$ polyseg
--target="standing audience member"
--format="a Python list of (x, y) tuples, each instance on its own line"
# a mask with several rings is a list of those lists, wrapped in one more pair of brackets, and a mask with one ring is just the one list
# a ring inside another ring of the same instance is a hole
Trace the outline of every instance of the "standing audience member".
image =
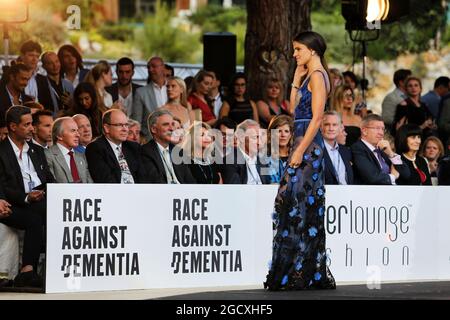
[(213, 82), (213, 75), (206, 71), (200, 70), (196, 75), (193, 80), (192, 85), (188, 99), (188, 101), (191, 105), (193, 110), (200, 110), (201, 116), (201, 121), (208, 123), (210, 125), (214, 125), (217, 119), (214, 114), (212, 105), (208, 95), (211, 89)]
[(76, 48), (72, 45), (66, 44), (61, 47), (58, 51), (58, 57), (61, 64), (61, 76), (65, 79), (71, 82), (75, 89), (78, 85), (78, 84), (82, 82), (89, 71), (83, 67), (83, 63), (82, 58), (80, 54)]
[(164, 64), (164, 73), (167, 80), (169, 77), (173, 77), (175, 76), (175, 72), (174, 68), (170, 65), (168, 64)]
[(439, 134), (442, 141), (448, 141), (446, 140), (450, 138), (450, 93), (448, 94), (442, 98), (440, 105), (440, 110), (437, 123), (438, 123), (439, 129)]
[(421, 100), (426, 106), (432, 115), (434, 119), (437, 119), (439, 114), (439, 107), (442, 97), (448, 94), (450, 89), (450, 78), (445, 76), (441, 76), (436, 79), (434, 83), (434, 89), (429, 91), (429, 92), (421, 97)]
[(147, 120), (150, 114), (158, 108), (167, 103), (167, 96), (166, 77), (164, 71), (164, 62), (162, 58), (154, 56), (150, 59), (147, 64), (150, 82), (147, 85), (136, 90), (136, 95), (133, 100), (133, 104), (131, 118), (141, 123), (142, 132), (148, 140), (150, 136), (147, 125)]
[(232, 77), (230, 87), (230, 91), (229, 95), (224, 102), (220, 111), (220, 117), (228, 117), (234, 121), (238, 124), (242, 122), (247, 119), (251, 119), (257, 122), (259, 122), (258, 110), (254, 101), (247, 98), (246, 93), (246, 89), (247, 81), (246, 76), (242, 73), (238, 73)]
[(393, 81), (396, 87), (393, 91), (386, 95), (382, 103), (382, 117), (389, 131), (393, 131), (391, 129), (393, 124), (397, 106), (407, 99), (405, 80), (412, 74), (410, 70), (404, 69), (396, 70), (393, 76)]
[(337, 141), (337, 137), (341, 129), (341, 119), (339, 115), (336, 111), (326, 111), (324, 114), (321, 127), (321, 131), (323, 136), (325, 148), (324, 153), (325, 184), (344, 185), (353, 184), (352, 153), (345, 145), (339, 145)]
[(47, 74), (46, 81), (47, 81), (46, 92), (51, 102), (49, 105), (44, 105), (46, 109), (51, 110), (54, 116), (60, 115), (60, 111), (65, 110), (69, 108), (71, 96), (73, 94), (74, 88), (71, 82), (61, 77), (61, 64), (58, 57), (56, 53), (52, 52), (45, 52), (41, 58), (43, 68), (46, 70)]
[(63, 117), (58, 119), (53, 123), (52, 132), (53, 145), (45, 151), (46, 158), (51, 172), (55, 178), (57, 183), (91, 183), (93, 182), (88, 170), (88, 165), (84, 153), (77, 152), (74, 148), (79, 145), (79, 139), (80, 135), (78, 131), (78, 127), (75, 121), (70, 117)]
[(5, 115), (8, 108), (14, 105), (20, 105), (25, 104), (28, 102), (32, 102), (33, 98), (25, 94), (24, 90), (26, 86), (32, 75), (32, 70), (23, 64), (16, 64), (11, 66), (8, 70), (8, 79), (0, 84), (0, 127), (5, 126)]
[[(346, 71), (342, 73), (344, 78), (344, 84), (348, 85), (352, 89), (354, 96), (354, 100), (355, 104), (354, 109), (354, 113), (360, 116), (361, 117), (363, 117), (368, 114), (367, 107), (367, 106), (363, 98), (358, 89), (358, 84), (359, 86), (360, 82), (355, 74), (351, 71)], [(361, 86), (365, 85), (361, 81)]]
[(142, 182), (143, 174), (140, 153), (140, 147), (138, 143), (127, 141), (128, 135), (128, 119), (123, 111), (116, 109), (112, 109), (105, 112), (102, 119), (103, 129), (103, 135), (92, 142), (88, 145), (85, 152), (91, 177), (95, 183), (113, 183), (130, 184)]
[(42, 104), (48, 109), (51, 103), (50, 98), (48, 94), (48, 86), (47, 82), (46, 77), (38, 73), (38, 68), (39, 58), (42, 52), (42, 48), (40, 44), (32, 40), (28, 40), (23, 43), (20, 48), (20, 55), (18, 59), (20, 61), (17, 63), (22, 63), (29, 68), (32, 72), (31, 78), (29, 80), (24, 90), (27, 95), (33, 98), (33, 100)]
[(48, 110), (42, 110), (35, 112), (32, 116), (33, 122), (32, 124), (34, 128), (32, 143), (36, 144), (36, 145), (46, 149), (52, 144), (52, 133), (53, 117), (53, 113)]
[(377, 185), (395, 185), (397, 180), (401, 175), (403, 179), (409, 179), (409, 172), (408, 168), (401, 160), (400, 155), (394, 153), (388, 141), (383, 139), (385, 130), (385, 126), (382, 118), (375, 114), (370, 114), (362, 120), (361, 129), (361, 139), (351, 146), (353, 158), (353, 164), (356, 184)]
[(219, 118), (220, 110), (222, 106), (224, 100), (222, 95), (221, 88), (221, 82), (220, 77), (218, 73), (214, 71), (208, 71), (212, 76), (213, 79), (210, 90), (208, 95), (211, 102), (213, 106), (213, 111), (216, 118)]
[(267, 128), (270, 122), (275, 116), (280, 115), (289, 115), (288, 109), (289, 105), (288, 101), (284, 99), (284, 90), (283, 85), (281, 81), (275, 78), (269, 78), (266, 82), (263, 92), (263, 98), (257, 102), (257, 106), (260, 123), (263, 128)]
[(91, 124), (89, 120), (85, 115), (81, 114), (76, 114), (72, 117), (76, 123), (78, 127), (79, 137), (79, 144), (73, 149), (76, 151), (84, 154), (87, 146), (92, 140), (93, 137)]
[(105, 88), (108, 93), (111, 94), (113, 101), (117, 102), (117, 105), (125, 112), (128, 117), (131, 116), (133, 102), (133, 98), (137, 89), (141, 87), (141, 86), (132, 82), (132, 79), (135, 72), (135, 67), (134, 63), (130, 58), (126, 57), (122, 57), (117, 61), (116, 66), (117, 81), (111, 86)]
[(408, 97), (404, 102), (398, 105), (395, 113), (393, 130), (394, 134), (403, 124), (418, 124), (423, 131), (423, 135), (427, 137), (433, 134), (437, 128), (433, 121), (432, 115), (428, 110), (425, 104), (420, 99), (422, 89), (422, 85), (420, 79), (413, 76), (411, 76), (406, 79), (405, 84), (406, 90)]
[(422, 130), (417, 124), (404, 124), (397, 132), (395, 140), (396, 151), (401, 154), (402, 161), (408, 166), (410, 173), (409, 177), (405, 178), (401, 176), (397, 180), (397, 184), (402, 185), (431, 185), (431, 177), (426, 160), (418, 154), (420, 149), (422, 138)]
[(179, 149), (174, 150), (175, 147), (172, 142), (172, 138), (174, 127), (174, 120), (172, 115), (168, 110), (161, 109), (154, 112), (149, 116), (148, 123), (148, 128), (154, 138), (142, 147), (142, 159), (146, 173), (147, 183), (175, 184), (183, 184), (196, 183), (188, 167), (179, 159), (178, 163), (174, 163), (174, 155), (179, 153)]

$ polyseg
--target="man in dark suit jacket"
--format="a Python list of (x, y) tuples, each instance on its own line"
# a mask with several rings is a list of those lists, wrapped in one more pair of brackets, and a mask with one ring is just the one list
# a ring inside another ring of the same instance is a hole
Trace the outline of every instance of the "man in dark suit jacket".
[(43, 232), (42, 226), (45, 225), (46, 215), (46, 203), (45, 192), (46, 184), (55, 182), (46, 161), (43, 149), (31, 143), (27, 142), (31, 137), (33, 129), (31, 112), (29, 108), (21, 106), (13, 106), (7, 110), (6, 121), (9, 132), (8, 137), (0, 143), (0, 184), (2, 188), (2, 196), (12, 205), (12, 213), (7, 217), (2, 219), (3, 223), (16, 228), (25, 229), (25, 236), (23, 260), (23, 266), (20, 273), (14, 281), (16, 286), (42, 286), (42, 281), (35, 272), (37, 265), (41, 248)]
[(182, 152), (172, 144), (172, 134), (174, 130), (174, 122), (172, 114), (168, 110), (159, 109), (151, 114), (148, 120), (148, 126), (153, 138), (146, 144), (142, 148), (142, 157), (146, 173), (146, 183), (158, 183), (165, 184), (169, 183), (180, 184), (195, 184), (196, 182), (187, 165), (179, 161), (174, 161), (174, 156), (182, 161)]
[(130, 116), (132, 107), (133, 99), (136, 90), (141, 86), (132, 82), (132, 78), (134, 74), (134, 63), (131, 59), (127, 57), (123, 57), (117, 61), (116, 68), (116, 73), (119, 80), (106, 89), (106, 91), (110, 93), (114, 102), (119, 101), (121, 102), (128, 116)]
[(88, 163), (88, 167), (92, 178), (95, 183), (140, 183), (143, 179), (143, 168), (141, 163), (140, 150), (140, 145), (134, 142), (127, 141), (128, 131), (128, 120), (125, 114), (120, 109), (111, 109), (104, 113), (102, 120), (104, 134), (88, 145), (85, 153)]
[(325, 184), (341, 185), (353, 184), (353, 179), (352, 156), (351, 151), (346, 146), (338, 144), (336, 140), (341, 128), (341, 119), (339, 114), (334, 111), (328, 111), (324, 113), (321, 130), (325, 144), (324, 153), (324, 160), (325, 164), (324, 168), (325, 180)]
[(33, 102), (33, 98), (25, 94), (24, 90), (26, 86), (32, 75), (32, 71), (28, 67), (23, 64), (15, 64), (8, 68), (6, 72), (7, 74), (7, 81), (0, 83), (0, 127), (5, 127), (5, 118), (6, 112), (8, 108), (14, 105), (22, 105), (29, 102)]
[(410, 173), (406, 164), (402, 163), (400, 156), (393, 152), (388, 141), (383, 139), (385, 128), (383, 120), (381, 117), (375, 114), (370, 114), (363, 119), (361, 126), (361, 139), (351, 146), (353, 156), (355, 179), (357, 184), (378, 185), (395, 185), (395, 181), (399, 178), (400, 175), (406, 179), (409, 177)]
[(224, 159), (223, 174), (224, 184), (270, 184), (270, 179), (269, 170), (264, 172), (265, 168), (270, 164), (265, 162), (258, 154), (260, 127), (258, 123), (253, 120), (248, 119), (239, 124), (236, 131), (238, 142), (238, 147)]

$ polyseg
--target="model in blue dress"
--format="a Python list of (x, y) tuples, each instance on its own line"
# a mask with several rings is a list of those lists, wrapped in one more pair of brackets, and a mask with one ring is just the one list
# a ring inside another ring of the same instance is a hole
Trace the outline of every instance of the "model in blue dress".
[(324, 221), (325, 213), (325, 192), (323, 174), (323, 140), (319, 130), (330, 86), (324, 58), (326, 47), (324, 39), (317, 33), (309, 31), (300, 33), (293, 41), (294, 53), (297, 63), (291, 94), (291, 112), (295, 115), (294, 132), (295, 142), (288, 161), (289, 165), (284, 173), (275, 202), (274, 220), (276, 227), (276, 233), (273, 242), (273, 254), (268, 276), (264, 285), (268, 290), (335, 289), (335, 281), (328, 269), (327, 264)]

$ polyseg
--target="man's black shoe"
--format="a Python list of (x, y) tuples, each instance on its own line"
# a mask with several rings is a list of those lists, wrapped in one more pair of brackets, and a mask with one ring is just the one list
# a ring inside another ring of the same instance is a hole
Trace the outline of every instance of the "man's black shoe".
[(14, 282), (14, 286), (17, 287), (36, 287), (41, 288), (43, 285), (42, 278), (39, 276), (33, 271), (27, 271), (29, 272), (24, 272), (20, 273), (15, 277)]
[(12, 287), (13, 285), (13, 280), (12, 280), (5, 278), (0, 278), (0, 290), (1, 288)]

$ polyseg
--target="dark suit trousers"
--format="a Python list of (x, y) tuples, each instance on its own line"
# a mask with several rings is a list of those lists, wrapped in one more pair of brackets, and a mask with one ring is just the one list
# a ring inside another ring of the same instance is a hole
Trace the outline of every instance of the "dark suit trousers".
[(43, 222), (42, 215), (34, 210), (34, 205), (31, 205), (25, 208), (13, 206), (12, 209), (12, 213), (9, 217), (1, 219), (0, 222), (8, 226), (25, 231), (23, 252), (22, 259), (22, 266), (32, 265), (35, 271), (37, 267), (41, 250), (43, 243)]

